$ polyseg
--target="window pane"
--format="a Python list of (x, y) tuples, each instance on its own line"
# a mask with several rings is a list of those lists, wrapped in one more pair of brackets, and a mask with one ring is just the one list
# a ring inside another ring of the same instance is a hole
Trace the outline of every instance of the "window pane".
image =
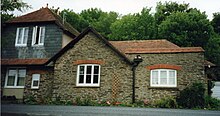
[(9, 70), (8, 75), (8, 79), (7, 86), (14, 86), (15, 79), (16, 75), (16, 70), (11, 70), (13, 69)]
[(23, 31), (22, 32), (23, 29), (22, 28), (18, 28), (18, 35), (17, 40), (17, 44), (21, 44), (22, 39), (22, 35)]
[(79, 83), (84, 83), (84, 75), (80, 75), (79, 78)]
[(167, 71), (161, 71), (160, 74), (160, 84), (167, 84)]
[(169, 71), (169, 76), (170, 78), (174, 78), (175, 76), (175, 71)]
[(91, 75), (86, 75), (86, 83), (91, 83)]
[(99, 66), (94, 66), (94, 74), (99, 74)]
[(169, 78), (169, 85), (175, 85), (175, 78)]
[(84, 74), (84, 66), (80, 66), (80, 74)]
[(18, 72), (18, 77), (25, 77), (26, 73), (26, 70), (24, 69), (20, 69)]
[(7, 75), (11, 76), (15, 76), (16, 74), (16, 70), (9, 70), (9, 74)]
[(152, 71), (152, 84), (159, 84), (158, 81), (158, 71)]
[(39, 44), (40, 43), (43, 43), (44, 42), (45, 34), (45, 27), (41, 27), (40, 40)]
[(23, 44), (26, 44), (27, 43), (28, 35), (28, 28), (24, 28), (24, 33)]
[(18, 77), (17, 82), (17, 86), (24, 86), (25, 80), (25, 78), (23, 77)]
[(7, 86), (14, 86), (15, 76), (8, 76)]
[(93, 79), (93, 83), (98, 83), (98, 75), (94, 75)]
[(35, 80), (33, 82), (33, 86), (35, 87), (39, 87), (38, 86), (39, 81)]
[(85, 74), (91, 74), (92, 70), (91, 72), (92, 69), (92, 66), (87, 66), (87, 73)]
[(175, 85), (175, 71), (169, 71), (169, 85)]

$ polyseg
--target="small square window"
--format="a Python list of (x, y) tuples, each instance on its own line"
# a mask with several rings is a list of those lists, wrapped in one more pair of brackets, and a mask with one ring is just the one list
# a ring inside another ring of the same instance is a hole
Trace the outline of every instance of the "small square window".
[(34, 89), (39, 89), (40, 78), (40, 74), (33, 74), (32, 77), (32, 81), (31, 88)]

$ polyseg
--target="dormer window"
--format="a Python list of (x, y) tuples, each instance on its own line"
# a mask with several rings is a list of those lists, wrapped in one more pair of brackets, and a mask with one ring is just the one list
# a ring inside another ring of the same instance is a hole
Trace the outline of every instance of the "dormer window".
[(45, 31), (45, 27), (43, 26), (35, 26), (34, 28), (33, 26), (33, 31), (32, 42), (32, 46), (43, 46), (44, 45)]
[(17, 27), (16, 37), (15, 46), (27, 46), (28, 34), (28, 29), (30, 28), (26, 27), (19, 27), (18, 29)]

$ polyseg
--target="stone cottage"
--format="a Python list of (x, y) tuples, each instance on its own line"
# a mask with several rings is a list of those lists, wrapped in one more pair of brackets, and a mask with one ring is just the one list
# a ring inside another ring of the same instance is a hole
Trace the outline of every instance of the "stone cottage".
[[(104, 38), (97, 32), (93, 28), (89, 27), (79, 34), (77, 33), (68, 33), (73, 39), (66, 42), (65, 46), (61, 46), (62, 41), (66, 38), (49, 35), (49, 29), (55, 29), (54, 33), (67, 34), (66, 30), (62, 28), (57, 28), (58, 25), (55, 23), (53, 28), (46, 28), (44, 39), (45, 44), (42, 49), (46, 51), (46, 54), (54, 54), (52, 55), (40, 55), (40, 57), (34, 55), (34, 49), (38, 49), (31, 46), (31, 40), (33, 44), (33, 32), (30, 28), (27, 40), (27, 45), (20, 48), (16, 48), (17, 38), (20, 37), (12, 37), (10, 46), (6, 46), (3, 52), (1, 61), (2, 69), (2, 88), (3, 96), (16, 96), (16, 98), (25, 99), (31, 95), (39, 100), (49, 98), (55, 99), (59, 97), (62, 100), (69, 101), (73, 101), (78, 97), (84, 98), (89, 97), (96, 101), (104, 101), (109, 100), (113, 101), (128, 102), (143, 101), (144, 99), (153, 100), (157, 100), (169, 96), (175, 96), (186, 87), (194, 82), (201, 82), (206, 83), (206, 79), (204, 69), (204, 50), (199, 47), (180, 47), (166, 40), (147, 40), (125, 41), (109, 41)], [(59, 48), (51, 53), (50, 49), (55, 49), (53, 48), (60, 44)], [(19, 49), (27, 49), (28, 52), (23, 53), (19, 52)], [(48, 41), (55, 41), (56, 44), (46, 43)], [(44, 22), (45, 25), (53, 23)], [(11, 53), (14, 55), (7, 55), (7, 53)], [(19, 31), (20, 27), (17, 31), (17, 36)], [(50, 11), (53, 15), (58, 16)], [(23, 34), (25, 33), (25, 28)], [(11, 31), (15, 33), (16, 31)], [(47, 47), (51, 45), (52, 47)]]

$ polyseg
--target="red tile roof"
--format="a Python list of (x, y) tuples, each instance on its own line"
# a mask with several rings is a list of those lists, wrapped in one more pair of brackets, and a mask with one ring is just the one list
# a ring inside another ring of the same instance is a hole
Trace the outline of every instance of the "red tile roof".
[(48, 8), (46, 7), (47, 8), (42, 8), (36, 11), (29, 13), (25, 15), (20, 16), (6, 22), (7, 23), (9, 24), (14, 23), (25, 23), (42, 22), (54, 22), (63, 29), (63, 30), (68, 31), (76, 36), (79, 35), (79, 32), (75, 29), (68, 23), (66, 21), (63, 25), (63, 21), (61, 17), (53, 12)]
[(118, 49), (122, 52), (126, 54), (133, 53), (170, 53), (187, 52), (204, 52), (204, 50), (200, 47), (180, 47), (166, 40), (136, 40), (134, 41), (110, 41), (111, 45), (112, 44)]
[(48, 59), (1, 59), (1, 65), (42, 65), (48, 61)]

